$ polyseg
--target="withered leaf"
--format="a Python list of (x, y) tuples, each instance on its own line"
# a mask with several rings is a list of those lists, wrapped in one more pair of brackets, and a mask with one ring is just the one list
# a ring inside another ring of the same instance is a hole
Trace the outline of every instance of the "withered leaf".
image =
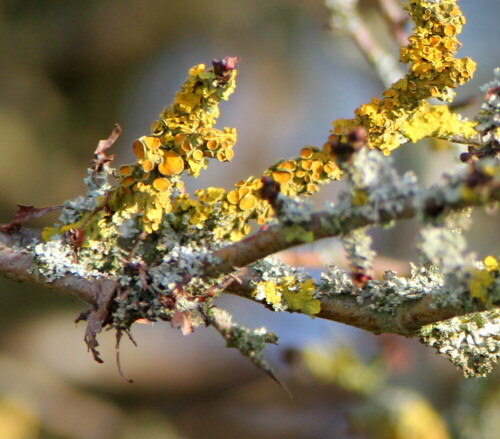
[(83, 320), (87, 322), (84, 339), (90, 352), (91, 352), (95, 361), (99, 363), (103, 363), (97, 348), (99, 345), (96, 336), (109, 321), (109, 308), (117, 290), (115, 282), (106, 282), (101, 285), (97, 298), (96, 296), (96, 305), (86, 312), (81, 314), (76, 320), (76, 323)]
[(92, 167), (95, 172), (99, 172), (105, 164), (110, 163), (114, 157), (106, 154), (107, 149), (108, 149), (112, 146), (119, 136), (122, 130), (119, 124), (115, 124), (115, 126), (112, 132), (108, 138), (104, 140), (100, 140), (94, 153), (94, 159), (92, 162)]
[(10, 223), (2, 224), (0, 226), (0, 231), (8, 233), (14, 230), (19, 228), (21, 224), (31, 219), (41, 217), (53, 211), (61, 209), (61, 206), (51, 206), (39, 208), (35, 208), (34, 206), (28, 206), (17, 204), (18, 208), (17, 212), (15, 213), (14, 218)]
[(181, 329), (183, 335), (187, 335), (193, 332), (194, 328), (192, 323), (190, 319), (190, 311), (182, 312), (175, 308), (174, 313), (171, 322), (171, 326), (176, 329)]
[(99, 141), (96, 149), (94, 153), (96, 155), (105, 154), (105, 151), (111, 147), (117, 139), (119, 136), (122, 130), (119, 124), (116, 123), (114, 128), (108, 139), (102, 140)]

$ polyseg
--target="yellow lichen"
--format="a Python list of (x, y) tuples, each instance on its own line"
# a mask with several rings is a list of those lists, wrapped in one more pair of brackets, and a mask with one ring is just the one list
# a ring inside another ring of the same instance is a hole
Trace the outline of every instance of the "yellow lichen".
[[(228, 162), (233, 156), (232, 148), (236, 141), (236, 131), (231, 128), (217, 129), (213, 127), (219, 114), (218, 106), (221, 100), (226, 100), (233, 91), (235, 86), (236, 69), (229, 69), (225, 77), (218, 77), (212, 68), (205, 70), (205, 65), (201, 64), (190, 69), (187, 79), (175, 97), (172, 106), (161, 112), (159, 120), (153, 123), (151, 135), (140, 137), (133, 145), (133, 152), (137, 159), (135, 164), (122, 166), (119, 171), (120, 186), (110, 196), (111, 204), (124, 215), (142, 214), (143, 225), (146, 232), (150, 233), (158, 229), (164, 214), (172, 211), (173, 205), (178, 197), (185, 197), (182, 193), (183, 187), (179, 176), (186, 171), (194, 176), (198, 176), (201, 170), (207, 167), (207, 160), (212, 157)], [(206, 215), (192, 211), (193, 217), (191, 223), (206, 219)], [(244, 208), (251, 209), (256, 202), (251, 196), (243, 204)], [(177, 203), (176, 208), (183, 204)]]
[(470, 288), (471, 296), (476, 298), (488, 304), (492, 303), (488, 296), (488, 289), (495, 281), (498, 275), (499, 265), (498, 259), (491, 255), (488, 255), (483, 259), (484, 269), (472, 269), (472, 277), (470, 281)]
[(487, 271), (498, 271), (499, 269), (499, 263), (497, 259), (491, 255), (487, 255), (483, 260), (483, 264), (484, 264)]
[(153, 181), (152, 185), (156, 190), (162, 192), (166, 190), (171, 187), (171, 183), (168, 179), (162, 178), (157, 178)]
[(184, 169), (184, 160), (174, 151), (166, 151), (163, 156), (163, 161), (158, 165), (158, 170), (162, 175), (169, 176), (181, 173)]
[[(291, 197), (314, 194), (323, 184), (341, 177), (342, 172), (335, 161), (331, 146), (338, 140), (342, 141), (355, 127), (362, 126), (366, 129), (369, 146), (378, 149), (387, 154), (409, 140), (415, 142), (422, 138), (431, 136), (446, 139), (453, 135), (471, 136), (475, 134), (472, 123), (463, 121), (445, 106), (429, 105), (426, 98), (450, 99), (453, 88), (468, 81), (476, 68), (474, 62), (468, 58), (458, 59), (453, 57), (460, 45), (456, 37), (465, 22), (455, 0), (428, 1), (412, 0), (407, 7), (415, 26), (407, 46), (401, 50), (401, 61), (409, 64), (409, 73), (385, 91), (380, 99), (376, 98), (355, 110), (355, 119), (340, 119), (334, 122), (332, 135), (322, 149), (310, 146), (303, 147), (298, 157), (271, 165), (260, 177), (251, 177), (238, 183), (228, 191), (216, 188), (196, 191), (194, 197), (184, 194), (182, 176), (187, 173), (196, 177), (207, 166), (210, 158), (225, 162), (233, 158), (233, 147), (236, 141), (236, 131), (231, 128), (216, 129), (214, 125), (219, 114), (219, 103), (234, 91), (236, 72), (231, 66), (221, 77), (214, 66), (207, 70), (203, 64), (191, 68), (185, 82), (174, 98), (172, 106), (164, 109), (152, 126), (150, 134), (135, 141), (133, 147), (136, 163), (121, 167), (117, 173), (119, 186), (108, 194), (107, 207), (121, 219), (136, 216), (141, 219), (144, 230), (149, 233), (158, 230), (166, 213), (173, 212), (170, 221), (176, 221), (176, 227), (193, 227), (200, 230), (209, 230), (217, 240), (239, 240), (249, 233), (251, 219), (263, 226), (272, 216), (274, 210), (261, 196), (262, 176), (271, 176), (280, 184), (280, 193)], [(355, 195), (355, 204), (362, 205), (366, 197), (362, 192)], [(96, 230), (95, 221), (91, 220), (84, 228)]]
[(265, 301), (269, 304), (273, 306), (277, 306), (281, 303), (282, 297), (280, 290), (278, 286), (275, 282), (270, 281), (268, 282), (260, 282), (257, 288), (261, 288), (263, 292), (265, 297)]
[(312, 279), (308, 279), (303, 282), (298, 282), (296, 278), (292, 276), (283, 276), (279, 282), (273, 281), (264, 281), (258, 283), (253, 295), (263, 295), (265, 302), (277, 308), (280, 304), (286, 305), (287, 310), (301, 312), (313, 316), (321, 311), (321, 305), (320, 301), (314, 298), (313, 294), (315, 290), (315, 286)]
[[(440, 132), (439, 136), (445, 138), (450, 137), (452, 133), (473, 135), (472, 129), (473, 123), (463, 121), (443, 106), (431, 106), (424, 99), (435, 98), (449, 101), (453, 95), (452, 89), (468, 81), (474, 73), (475, 63), (469, 58), (457, 59), (453, 57), (460, 45), (456, 37), (460, 32), (465, 21), (455, 0), (444, 0), (437, 2), (431, 2), (424, 0), (416, 0), (408, 3), (407, 9), (415, 24), (413, 32), (409, 39), (409, 44), (402, 49), (400, 58), (403, 63), (409, 63), (409, 71), (406, 76), (393, 84), (390, 89), (383, 92), (384, 100), (373, 98), (371, 102), (362, 106), (355, 111), (355, 118), (350, 120), (342, 119), (333, 122), (333, 133), (337, 135), (347, 135), (354, 127), (363, 126), (367, 130), (369, 146), (380, 149), (385, 155), (410, 140), (414, 142), (425, 137), (436, 135), (436, 131)], [(437, 117), (440, 117), (441, 130), (436, 126)]]
[(471, 137), (477, 134), (474, 128), (475, 123), (468, 121), (462, 121), (458, 115), (451, 112), (447, 106), (431, 105), (426, 103), (420, 106), (418, 110), (410, 117), (404, 127), (401, 131), (410, 141), (415, 142), (426, 137), (446, 138), (455, 135), (462, 135), (465, 137)]
[(315, 285), (311, 278), (303, 282), (298, 284), (298, 288), (292, 288), (290, 285), (291, 281), (286, 285), (283, 286), (283, 296), (285, 299), (290, 310), (295, 311), (299, 311), (312, 316), (319, 313), (321, 309), (321, 305), (319, 300), (313, 298), (313, 293), (315, 289)]

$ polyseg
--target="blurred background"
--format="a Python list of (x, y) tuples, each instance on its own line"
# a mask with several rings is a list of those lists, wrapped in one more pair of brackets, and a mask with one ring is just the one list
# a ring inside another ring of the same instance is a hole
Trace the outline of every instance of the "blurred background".
[[(234, 313), (236, 320), (252, 328), (265, 325), (280, 335), (280, 346), (266, 351), (270, 360), (292, 393), (293, 398), (237, 353), (227, 348), (214, 330), (201, 328), (186, 338), (166, 324), (136, 325), (132, 330), (139, 347), (122, 342), (122, 363), (125, 375), (135, 381), (130, 385), (120, 378), (114, 359), (114, 333), (100, 335), (103, 365), (94, 363), (83, 342), (84, 326), (71, 323), (86, 305), (40, 288), (19, 285), (0, 279), (0, 439), (65, 439), (330, 438), (495, 438), (500, 426), (500, 372), (482, 380), (466, 380), (448, 362), (414, 340), (373, 335), (338, 324), (298, 315), (278, 315), (238, 298), (221, 298), (219, 304)], [(237, 127), (239, 139), (232, 164), (213, 163), (201, 177), (188, 183), (189, 191), (206, 185), (228, 187), (240, 179), (259, 173), (279, 158), (293, 157), (306, 144), (321, 146), (326, 139), (333, 119), (351, 116), (355, 108), (384, 90), (377, 75), (349, 38), (327, 31), (329, 14), (321, 0), (130, 0), (70, 1), (1, 0), (0, 5), (0, 223), (9, 222), (17, 203), (40, 206), (53, 205), (84, 192), (83, 177), (98, 140), (108, 137), (115, 122), (120, 122), (124, 132), (113, 148), (117, 164), (132, 161), (131, 146), (134, 139), (149, 132), (150, 124), (170, 101), (192, 65), (226, 56), (240, 56), (237, 92), (223, 105), (219, 125)], [(483, 98), (478, 87), (491, 79), (493, 68), (500, 65), (498, 20), (500, 3), (487, 0), (460, 1), (468, 22), (462, 34), (461, 56), (472, 56), (479, 64), (474, 79), (457, 91), (460, 99), (477, 98), (462, 113), (474, 117)], [(437, 149), (423, 143), (396, 151), (395, 157), (402, 172), (412, 168), (425, 183), (437, 182), (441, 173), (458, 163), (456, 147)], [(410, 221), (391, 230), (374, 232), (376, 250), (404, 272), (415, 254), (416, 228)], [(477, 212), (468, 235), (470, 246), (481, 257), (499, 253), (498, 218)], [(361, 1), (363, 14), (378, 36), (388, 42), (386, 48), (397, 56), (397, 46), (391, 42), (373, 0)], [(309, 254), (320, 255), (325, 262), (339, 262), (340, 247), (334, 240), (300, 251), (295, 259), (306, 263)], [(318, 207), (337, 193), (339, 184), (331, 184), (313, 199)], [(55, 215), (30, 224), (39, 228), (56, 219)]]

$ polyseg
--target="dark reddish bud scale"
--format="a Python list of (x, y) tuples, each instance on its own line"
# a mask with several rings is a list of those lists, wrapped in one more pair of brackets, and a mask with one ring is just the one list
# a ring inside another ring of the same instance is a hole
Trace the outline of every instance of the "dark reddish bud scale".
[(277, 197), (280, 192), (280, 184), (275, 181), (271, 176), (265, 176), (261, 178), (262, 186), (260, 190), (260, 194), (262, 198), (267, 201), (273, 206), (274, 206)]
[(347, 136), (347, 141), (342, 141), (338, 139), (333, 140), (329, 140), (331, 153), (338, 163), (346, 162), (350, 160), (351, 156), (358, 151), (367, 144), (368, 140), (367, 136), (366, 131), (363, 127), (355, 127)]
[(367, 282), (371, 280), (372, 280), (372, 276), (364, 272), (360, 271), (356, 271), (352, 273), (352, 279), (355, 285), (360, 288), (364, 287)]
[(424, 211), (425, 214), (431, 217), (436, 217), (441, 214), (444, 210), (444, 205), (440, 204), (439, 204), (435, 201), (436, 200), (430, 199), (425, 202)]
[(492, 97), (495, 95), (500, 94), (500, 86), (496, 86), (498, 87), (493, 87), (488, 90), (485, 96), (485, 100), (487, 101)]
[(487, 183), (491, 181), (492, 177), (484, 174), (481, 170), (475, 169), (472, 170), (472, 171), (467, 177), (465, 181), (466, 185), (470, 188), (473, 188), (479, 186), (483, 186), (487, 184)]
[(465, 163), (469, 163), (472, 161), (473, 157), (473, 155), (469, 152), (463, 152), (465, 153), (461, 153), (459, 157), (461, 162)]
[(212, 61), (213, 71), (217, 77), (223, 80), (227, 80), (232, 72), (235, 68), (240, 58), (238, 57), (225, 57), (221, 59), (215, 59)]
[(367, 144), (368, 140), (366, 130), (362, 127), (356, 127), (349, 133), (347, 137), (348, 143), (352, 146), (355, 151), (357, 151)]

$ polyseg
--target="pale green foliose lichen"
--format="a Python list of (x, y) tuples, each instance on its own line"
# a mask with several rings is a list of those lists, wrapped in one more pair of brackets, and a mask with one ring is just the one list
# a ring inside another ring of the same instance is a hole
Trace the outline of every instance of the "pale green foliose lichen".
[(496, 310), (480, 313), (476, 313), (426, 326), (420, 332), (420, 338), (423, 343), (436, 349), (442, 355), (450, 359), (456, 366), (460, 368), (466, 377), (484, 377), (493, 369), (500, 357), (500, 312)]
[(69, 246), (63, 243), (59, 240), (55, 240), (37, 244), (33, 248), (35, 256), (35, 262), (39, 271), (45, 278), (48, 282), (52, 282), (65, 276), (72, 275), (83, 278), (88, 278), (93, 277), (98, 278), (103, 277), (103, 273), (95, 268), (92, 264), (87, 264), (81, 261), (75, 261), (74, 253)]
[(496, 68), (494, 71), (494, 79), (480, 88), (486, 94), (485, 101), (482, 105), (480, 112), (477, 118), (478, 123), (475, 129), (480, 133), (492, 132), (498, 142), (500, 139), (500, 132), (497, 131), (500, 126), (500, 68)]
[(335, 295), (344, 294), (356, 297), (357, 304), (367, 306), (374, 311), (393, 314), (401, 304), (417, 300), (428, 294), (440, 294), (444, 284), (442, 275), (432, 268), (418, 267), (412, 265), (410, 278), (399, 276), (393, 271), (386, 271), (383, 280), (369, 280), (361, 287), (356, 286), (349, 275), (342, 270), (335, 266), (330, 266), (328, 272), (323, 274), (318, 286), (319, 291), (335, 300)]
[[(355, 212), (374, 222), (381, 222), (405, 210), (407, 198), (416, 195), (419, 190), (415, 173), (408, 172), (401, 176), (395, 171), (392, 158), (383, 156), (379, 151), (362, 148), (355, 156), (353, 162), (346, 167), (348, 186), (348, 190), (342, 192), (339, 196), (339, 203), (330, 207), (342, 211), (345, 216)], [(383, 205), (383, 213), (379, 208)], [(382, 213), (386, 218), (380, 218)]]
[(253, 265), (253, 269), (258, 272), (262, 272), (262, 281), (253, 283), (254, 290), (252, 294), (253, 298), (264, 303), (275, 311), (301, 312), (311, 316), (313, 316), (321, 311), (321, 305), (318, 299), (316, 286), (313, 280), (302, 269), (289, 267), (275, 258), (269, 257)]

